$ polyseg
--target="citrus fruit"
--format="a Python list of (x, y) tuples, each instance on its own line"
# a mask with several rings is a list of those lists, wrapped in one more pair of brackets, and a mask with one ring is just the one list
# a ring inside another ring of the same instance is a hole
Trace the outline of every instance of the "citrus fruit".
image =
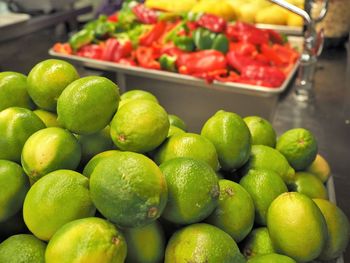
[(58, 122), (71, 131), (78, 134), (90, 134), (95, 133), (104, 128), (108, 125), (117, 110), (119, 101), (119, 87), (107, 78), (96, 76), (89, 76), (76, 80), (67, 86), (58, 99), (57, 104)]
[(244, 256), (248, 259), (252, 258), (258, 255), (270, 254), (275, 252), (268, 230), (266, 227), (261, 227), (259, 228), (253, 229), (253, 230), (247, 237), (244, 241), (242, 245), (242, 252)]
[(21, 166), (16, 163), (10, 161), (4, 160), (0, 160), (0, 223), (5, 221), (16, 214), (21, 208), (26, 194), (29, 188), (29, 182), (28, 178), (24, 173)]
[(41, 129), (45, 128), (45, 124), (31, 111), (27, 109), (23, 108), (15, 107), (10, 107), (0, 112), (0, 159), (10, 160), (19, 163), (21, 160), (21, 154), (23, 146), (26, 141), (30, 135)]
[(39, 131), (30, 136), (24, 145), (21, 159), (23, 168), (26, 173), (34, 182), (48, 173), (60, 169), (69, 169), (74, 170), (78, 165), (81, 158), (81, 148), (77, 140), (69, 131), (56, 127), (49, 127), (51, 128), (46, 128)]
[(240, 116), (234, 113), (221, 110), (207, 120), (202, 129), (201, 135), (209, 139), (213, 143), (216, 148), (221, 168), (228, 171), (238, 169), (248, 160), (251, 147), (251, 136), (248, 127)]
[(185, 227), (174, 234), (170, 239), (166, 248), (165, 255), (165, 259), (164, 263), (175, 263), (173, 262), (182, 263), (196, 262), (219, 263), (243, 263), (246, 261), (240, 252), (235, 241), (226, 233), (217, 227), (207, 224), (200, 223), (202, 224), (195, 224)]
[(327, 161), (319, 154), (317, 154), (315, 159), (311, 164), (311, 165), (307, 167), (305, 171), (308, 172), (309, 172), (315, 175), (324, 183), (327, 181), (330, 176), (330, 167)]
[(161, 226), (159, 222), (155, 221), (145, 226), (136, 228), (129, 228), (124, 230), (124, 234), (126, 241), (128, 250), (127, 255), (126, 262), (135, 263), (154, 263), (161, 262), (164, 257), (165, 247), (165, 239), (163, 231)]
[(255, 257), (248, 260), (247, 263), (297, 263), (295, 260), (287, 256), (279, 254), (273, 253), (269, 254), (259, 255)]
[(297, 171), (306, 169), (315, 159), (318, 151), (317, 143), (316, 139), (312, 133), (308, 130), (301, 128), (296, 128), (287, 131), (280, 136), (277, 141), (276, 148), (279, 151), (284, 155), (292, 167)]
[(87, 135), (78, 135), (76, 136), (81, 146), (82, 154), (81, 163), (86, 164), (91, 158), (99, 153), (109, 150), (113, 149), (114, 148), (114, 144), (110, 136), (110, 129), (108, 125), (107, 127), (100, 131), (96, 133)]
[(127, 251), (127, 247), (124, 237), (114, 225), (104, 219), (93, 217), (71, 221), (58, 230), (49, 242), (45, 254), (45, 262), (48, 263), (93, 263), (97, 262), (110, 263), (123, 263), (125, 259)]
[(149, 100), (136, 99), (131, 101), (120, 108), (114, 117), (111, 123), (111, 137), (117, 147), (122, 150), (143, 153), (150, 151), (156, 148), (164, 141), (168, 134), (169, 126), (169, 120), (166, 111), (158, 104)]
[(95, 208), (90, 198), (89, 185), (89, 180), (84, 176), (77, 172), (69, 170), (58, 170), (48, 174), (35, 183), (30, 189), (27, 194), (23, 206), (23, 212), (24, 220), (28, 228), (34, 235), (43, 240), (49, 240), (58, 229), (65, 224), (76, 219), (93, 216), (95, 212)]
[(253, 201), (250, 195), (243, 187), (236, 183), (228, 180), (219, 180), (219, 185), (220, 191), (219, 202), (217, 207), (211, 215), (207, 218), (207, 222), (218, 227), (230, 235), (237, 243), (243, 240), (249, 233), (252, 229), (254, 222), (254, 206)]
[(335, 259), (341, 255), (346, 249), (349, 242), (350, 227), (349, 222), (347, 217), (341, 209), (334, 204), (326, 200), (320, 199), (312, 199), (314, 201), (321, 211), (325, 219), (327, 224), (328, 234), (328, 238), (325, 246), (323, 249), (319, 259), (324, 260), (330, 260)]
[(130, 90), (126, 92), (123, 93), (120, 98), (121, 98), (121, 101), (126, 100), (143, 99), (150, 100), (156, 103), (158, 103), (158, 99), (151, 93), (147, 91), (142, 90), (138, 90), (136, 89), (134, 90)]
[(62, 92), (70, 83), (79, 78), (79, 75), (74, 66), (67, 62), (62, 60), (52, 59), (48, 59), (37, 64), (33, 67), (28, 75), (27, 81), (28, 83), (28, 92), (30, 96), (33, 100), (36, 105), (41, 108), (50, 111), (56, 111), (57, 100)]
[(155, 154), (154, 159), (157, 164), (161, 164), (165, 162), (174, 158), (181, 157), (188, 157), (196, 159), (201, 160), (207, 163), (216, 171), (219, 167), (218, 156), (215, 147), (211, 141), (204, 137), (200, 135), (192, 133), (180, 133), (172, 136), (160, 146), (157, 150)]
[(20, 107), (29, 109), (33, 109), (34, 105), (27, 91), (27, 77), (22, 74), (14, 72), (0, 72), (0, 111), (10, 107)]
[(176, 115), (172, 114), (168, 114), (169, 121), (170, 125), (176, 126), (177, 127), (185, 131), (187, 131), (187, 127), (185, 123), (181, 118)]
[(170, 124), (168, 134), (167, 136), (168, 138), (176, 134), (181, 134), (185, 133), (185, 131), (175, 126), (171, 125)]
[(100, 161), (106, 157), (113, 155), (114, 153), (118, 153), (118, 151), (116, 150), (108, 150), (110, 151), (105, 151), (97, 154), (92, 158), (90, 160), (85, 166), (83, 170), (83, 175), (87, 176), (85, 177), (90, 177), (95, 168)]
[(320, 179), (318, 178), (314, 175), (310, 173), (304, 172), (297, 172), (295, 176), (295, 182), (290, 185), (290, 189), (296, 192), (302, 193), (310, 198), (315, 198), (328, 199), (328, 193), (326, 188)]
[(168, 188), (168, 201), (162, 217), (171, 222), (181, 224), (188, 224), (198, 222), (202, 220), (211, 214), (217, 205), (219, 194), (219, 188), (218, 179), (213, 169), (206, 163), (196, 159), (181, 157), (172, 159), (160, 165), (160, 167), (165, 177)]
[(255, 211), (255, 222), (260, 225), (266, 225), (266, 217), (268, 209), (272, 201), (281, 194), (288, 191), (287, 187), (282, 179), (278, 174), (271, 170), (255, 170), (251, 169), (240, 181), (240, 185), (250, 194), (254, 203)]
[(276, 133), (270, 122), (265, 119), (261, 117), (255, 116), (248, 116), (243, 119), (247, 125), (250, 131), (252, 138), (252, 145), (265, 145), (274, 148), (276, 143)]
[(129, 152), (118, 152), (107, 157), (104, 157), (97, 165), (91, 175), (90, 180), (90, 186), (91, 196), (94, 203), (103, 216), (120, 226), (127, 227), (134, 227), (146, 225), (157, 219), (163, 211), (167, 201), (167, 197), (168, 193), (165, 179), (160, 169), (152, 160), (145, 156), (137, 153)]
[(43, 122), (46, 126), (47, 127), (58, 127), (62, 126), (58, 123), (57, 119), (57, 115), (55, 113), (40, 109), (38, 109), (33, 111)]
[(269, 208), (267, 216), (267, 226), (273, 245), (277, 252), (288, 256), (299, 262), (309, 262), (318, 257), (321, 253), (328, 238), (326, 222), (320, 210), (314, 202), (309, 198), (302, 194), (294, 192), (290, 192), (282, 194), (273, 201)]
[(261, 170), (262, 169), (267, 170), (271, 170), (277, 173), (283, 180), (287, 185), (293, 182), (295, 176), (295, 172), (293, 168), (289, 164), (285, 157), (281, 153), (275, 149), (268, 146), (262, 145), (253, 145), (251, 151), (249, 160), (246, 164), (239, 172), (244, 175), (251, 169)]
[(45, 263), (45, 254), (46, 244), (42, 241), (38, 239), (34, 236), (29, 234), (19, 234), (10, 237), (4, 241), (0, 245), (0, 262), (3, 263)]

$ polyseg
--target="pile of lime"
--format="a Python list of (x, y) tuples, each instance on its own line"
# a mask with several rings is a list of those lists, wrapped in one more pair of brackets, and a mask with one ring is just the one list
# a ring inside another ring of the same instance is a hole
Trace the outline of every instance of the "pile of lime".
[(111, 262), (152, 263), (230, 263), (305, 262), (333, 260), (340, 256), (348, 245), (350, 230), (348, 219), (341, 209), (329, 201), (326, 185), (331, 171), (326, 160), (319, 154), (316, 138), (310, 130), (299, 128), (290, 129), (278, 137), (272, 125), (266, 120), (257, 116), (242, 117), (232, 112), (218, 111), (204, 123), (200, 134), (188, 132), (184, 121), (178, 116), (167, 113), (153, 94), (140, 90), (132, 90), (120, 95), (118, 86), (107, 78), (94, 76), (80, 78), (75, 68), (65, 61), (51, 59), (38, 63), (27, 76), (13, 72), (0, 72), (0, 241), (0, 263), (18, 262), (77, 263), (90, 262), (107, 263)]

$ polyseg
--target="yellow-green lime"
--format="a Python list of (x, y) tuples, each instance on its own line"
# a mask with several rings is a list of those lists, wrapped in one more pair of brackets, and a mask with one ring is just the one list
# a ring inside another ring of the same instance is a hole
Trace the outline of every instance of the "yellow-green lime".
[(278, 174), (271, 170), (258, 170), (250, 169), (246, 175), (239, 182), (242, 187), (249, 193), (253, 200), (255, 209), (255, 221), (257, 224), (265, 226), (266, 224), (266, 218), (268, 209), (272, 201), (281, 194), (288, 191), (287, 187), (282, 179)]
[(76, 136), (81, 146), (82, 154), (81, 162), (85, 165), (91, 158), (100, 153), (108, 150), (112, 150), (114, 148), (114, 144), (110, 136), (110, 128), (108, 125), (107, 127), (100, 131), (96, 133), (87, 135), (78, 135)]
[(243, 255), (248, 259), (255, 257), (259, 255), (270, 254), (275, 252), (268, 230), (266, 227), (262, 227), (258, 228), (255, 228), (247, 237), (244, 241), (241, 248), (242, 250)]
[(182, 120), (179, 116), (172, 114), (168, 114), (168, 116), (170, 124), (171, 125), (175, 126), (183, 130), (183, 131), (187, 131), (187, 127), (184, 121), (185, 120)]
[(265, 145), (274, 148), (276, 143), (276, 133), (270, 122), (263, 118), (258, 116), (248, 116), (243, 119), (247, 125), (250, 131), (252, 138), (252, 145)]
[(185, 133), (185, 131), (175, 126), (171, 125), (170, 124), (168, 134), (167, 136), (168, 138), (176, 134), (181, 134)]
[(58, 121), (69, 130), (78, 134), (90, 134), (98, 132), (107, 126), (113, 117), (118, 108), (118, 104), (120, 99), (119, 94), (119, 87), (107, 78), (96, 76), (89, 76), (76, 80), (66, 87), (58, 99), (57, 104)]
[(271, 170), (277, 173), (283, 180), (287, 185), (294, 181), (295, 173), (294, 169), (291, 167), (286, 159), (280, 152), (275, 149), (268, 146), (262, 145), (253, 145), (251, 151), (249, 160), (246, 164), (240, 171), (241, 174), (245, 174), (251, 169), (255, 169), (259, 170), (262, 169), (267, 170)]
[(123, 93), (120, 98), (121, 98), (122, 102), (124, 100), (126, 100), (143, 99), (150, 100), (156, 103), (158, 103), (158, 99), (151, 93), (147, 91), (135, 89), (136, 90), (130, 90), (126, 92)]
[(85, 177), (90, 177), (95, 168), (100, 161), (106, 157), (107, 157), (119, 152), (116, 150), (108, 150), (110, 151), (105, 151), (97, 154), (92, 158), (90, 160), (85, 166), (83, 170), (83, 175), (87, 176)]
[(296, 128), (287, 131), (280, 136), (277, 141), (276, 148), (279, 151), (284, 155), (290, 164), (294, 169), (298, 171), (306, 169), (315, 159), (317, 154), (318, 148), (316, 139), (314, 135), (309, 130), (301, 128)]
[(273, 253), (269, 254), (259, 255), (255, 257), (248, 260), (247, 263), (297, 263), (295, 260), (287, 256), (275, 253)]
[(28, 178), (25, 174), (21, 166), (11, 161), (4, 160), (0, 160), (0, 223), (5, 221), (16, 214), (22, 207), (25, 196), (30, 186)]
[(103, 219), (94, 217), (91, 217), (72, 221), (66, 224), (58, 230), (49, 242), (45, 254), (45, 263), (95, 263), (99, 262), (108, 263), (123, 263), (126, 257), (127, 247), (125, 239), (120, 231), (111, 223)]
[(34, 181), (36, 181), (48, 173), (60, 169), (69, 169), (73, 170), (77, 168), (81, 158), (81, 148), (76, 138), (68, 131), (64, 129), (56, 127), (49, 127), (51, 128), (46, 128), (39, 131), (30, 136), (24, 145), (21, 160), (22, 166), (27, 175)]
[(10, 107), (0, 112), (0, 159), (10, 160), (19, 163), (21, 160), (21, 154), (23, 146), (26, 141), (32, 134), (41, 129), (45, 129), (45, 124), (31, 111), (27, 109), (23, 108), (15, 107)]
[(0, 244), (0, 262), (3, 263), (45, 263), (45, 254), (46, 244), (42, 241), (38, 239), (34, 236), (30, 234), (17, 234), (19, 235), (14, 235), (10, 237), (1, 243)]
[(128, 263), (159, 263), (163, 261), (165, 250), (165, 239), (163, 230), (161, 224), (157, 221), (155, 221), (143, 227), (125, 229), (123, 232), (126, 240), (127, 246), (128, 251), (126, 261)]
[(41, 108), (50, 111), (56, 111), (57, 100), (62, 92), (70, 83), (79, 78), (79, 75), (74, 66), (67, 62), (62, 60), (54, 59), (50, 59), (40, 62), (33, 67), (28, 75), (28, 92), (30, 96), (33, 100), (36, 105)]
[(334, 204), (326, 200), (320, 199), (312, 199), (314, 201), (321, 211), (325, 219), (327, 224), (328, 234), (328, 238), (325, 246), (323, 249), (319, 259), (324, 260), (332, 260), (338, 258), (346, 249), (349, 243), (350, 229), (349, 221), (347, 217), (341, 209)]
[(326, 159), (319, 154), (317, 154), (315, 159), (311, 164), (311, 165), (307, 167), (305, 171), (309, 172), (315, 175), (324, 183), (327, 181), (330, 176), (331, 170), (330, 171), (330, 166)]
[(150, 223), (158, 218), (162, 213), (166, 205), (168, 194), (167, 185), (164, 177), (160, 169), (152, 160), (145, 156), (137, 153), (129, 152), (118, 152), (100, 160), (91, 175), (90, 180), (90, 186), (91, 196), (94, 203), (103, 216), (120, 226), (125, 227), (134, 227), (143, 226)]
[(160, 105), (150, 100), (136, 99), (126, 104), (118, 110), (113, 119), (110, 126), (111, 128), (111, 137), (117, 147), (122, 150), (143, 153), (151, 151), (160, 145), (167, 137), (169, 128), (169, 122), (167, 113)]
[(95, 213), (95, 207), (90, 198), (89, 183), (89, 179), (77, 172), (69, 170), (58, 170), (48, 174), (33, 185), (28, 192), (24, 201), (23, 210), (24, 221), (31, 232), (37, 237), (45, 241), (49, 240), (58, 229), (65, 224), (76, 219), (93, 216)]
[(33, 109), (34, 105), (27, 91), (27, 78), (25, 75), (15, 72), (0, 72), (0, 111), (10, 107), (20, 107), (24, 108)]
[(302, 194), (294, 192), (289, 192), (287, 193), (283, 193), (272, 202), (269, 208), (267, 216), (267, 226), (273, 245), (277, 252), (288, 256), (299, 262), (308, 262), (317, 258), (323, 250), (328, 238), (327, 227), (326, 222), (320, 210), (314, 202), (308, 197)]
[(310, 198), (313, 198), (328, 199), (328, 192), (326, 188), (320, 179), (314, 175), (310, 173), (306, 172), (297, 172), (295, 176), (295, 182), (290, 185), (290, 189), (296, 192), (302, 193)]
[(248, 128), (246, 124), (240, 116), (234, 113), (221, 110), (207, 120), (202, 129), (201, 135), (209, 139), (214, 145), (216, 149), (221, 167), (224, 170), (229, 171), (237, 169), (244, 165), (249, 158), (251, 147), (251, 136)]
[(167, 161), (160, 165), (160, 167), (166, 179), (169, 194), (167, 204), (162, 216), (162, 217), (171, 222), (181, 224), (189, 224), (201, 221), (211, 214), (218, 204), (219, 192), (219, 188), (218, 179), (215, 172), (208, 164), (203, 161), (195, 159), (183, 157), (179, 157)]
[(33, 111), (44, 123), (46, 126), (47, 127), (61, 127), (57, 120), (57, 114), (55, 113), (40, 109), (38, 109)]
[(191, 262), (210, 263), (244, 263), (245, 261), (244, 257), (240, 252), (236, 242), (226, 233), (217, 227), (207, 224), (194, 224), (183, 228), (175, 233), (170, 239), (166, 248), (164, 263), (187, 263)]
[(218, 156), (215, 147), (212, 142), (203, 136), (197, 134), (191, 133), (180, 133), (172, 136), (165, 141), (157, 150), (154, 156), (154, 159), (157, 164), (161, 164), (165, 162), (174, 158), (181, 157), (187, 157), (196, 159), (201, 160), (209, 164), (215, 171), (218, 170), (219, 166)]
[(225, 179), (219, 181), (220, 194), (219, 198), (219, 202), (217, 207), (212, 214), (208, 217), (206, 221), (211, 224), (216, 226), (224, 231), (230, 235), (237, 243), (243, 240), (249, 233), (252, 229), (254, 222), (254, 204), (252, 199), (250, 195), (243, 187), (236, 183)]

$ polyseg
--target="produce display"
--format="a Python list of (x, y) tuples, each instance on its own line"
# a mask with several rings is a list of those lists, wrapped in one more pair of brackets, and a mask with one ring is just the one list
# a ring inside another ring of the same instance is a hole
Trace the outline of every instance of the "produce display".
[(290, 129), (278, 137), (271, 123), (258, 116), (242, 117), (234, 113), (221, 110), (215, 113), (204, 123), (200, 134), (190, 133), (181, 117), (168, 113), (153, 94), (140, 90), (132, 90), (120, 95), (118, 86), (109, 79), (98, 76), (80, 77), (75, 68), (65, 61), (52, 59), (38, 63), (27, 76), (13, 72), (0, 72), (0, 204), (0, 262), (14, 262), (81, 263), (86, 262), (179, 263), (310, 262), (314, 260), (331, 260), (341, 256), (348, 244), (350, 231), (349, 220), (339, 207), (329, 201), (325, 184), (330, 176), (330, 167), (318, 151), (317, 140), (311, 131), (301, 128)]
[(177, 13), (148, 8), (146, 5), (132, 1), (124, 3), (122, 9), (109, 17), (102, 15), (97, 19), (88, 23), (79, 31), (71, 36), (68, 43), (56, 43), (53, 48), (55, 52), (63, 54), (72, 55), (93, 59), (113, 62), (130, 66), (137, 66), (149, 69), (162, 70), (203, 78), (207, 81), (235, 82), (274, 88), (281, 86), (293, 68), (299, 57), (298, 51), (294, 49), (284, 36), (272, 29), (258, 29), (253, 25), (237, 20), (231, 22), (232, 17), (221, 16), (217, 13), (210, 12), (201, 9), (196, 12), (185, 12)]

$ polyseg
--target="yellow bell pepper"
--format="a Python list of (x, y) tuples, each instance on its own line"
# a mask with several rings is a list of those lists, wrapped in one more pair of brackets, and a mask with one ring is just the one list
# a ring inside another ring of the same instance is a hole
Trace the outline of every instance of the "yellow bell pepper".
[(178, 0), (174, 1), (164, 0), (146, 0), (145, 3), (146, 7), (151, 8), (163, 10), (165, 11), (177, 13), (186, 12), (190, 11), (198, 2), (197, 0)]
[(235, 19), (236, 15), (234, 10), (230, 3), (226, 0), (223, 0), (219, 2), (216, 0), (202, 0), (193, 7), (191, 11), (195, 13), (207, 13), (219, 16), (227, 20)]

